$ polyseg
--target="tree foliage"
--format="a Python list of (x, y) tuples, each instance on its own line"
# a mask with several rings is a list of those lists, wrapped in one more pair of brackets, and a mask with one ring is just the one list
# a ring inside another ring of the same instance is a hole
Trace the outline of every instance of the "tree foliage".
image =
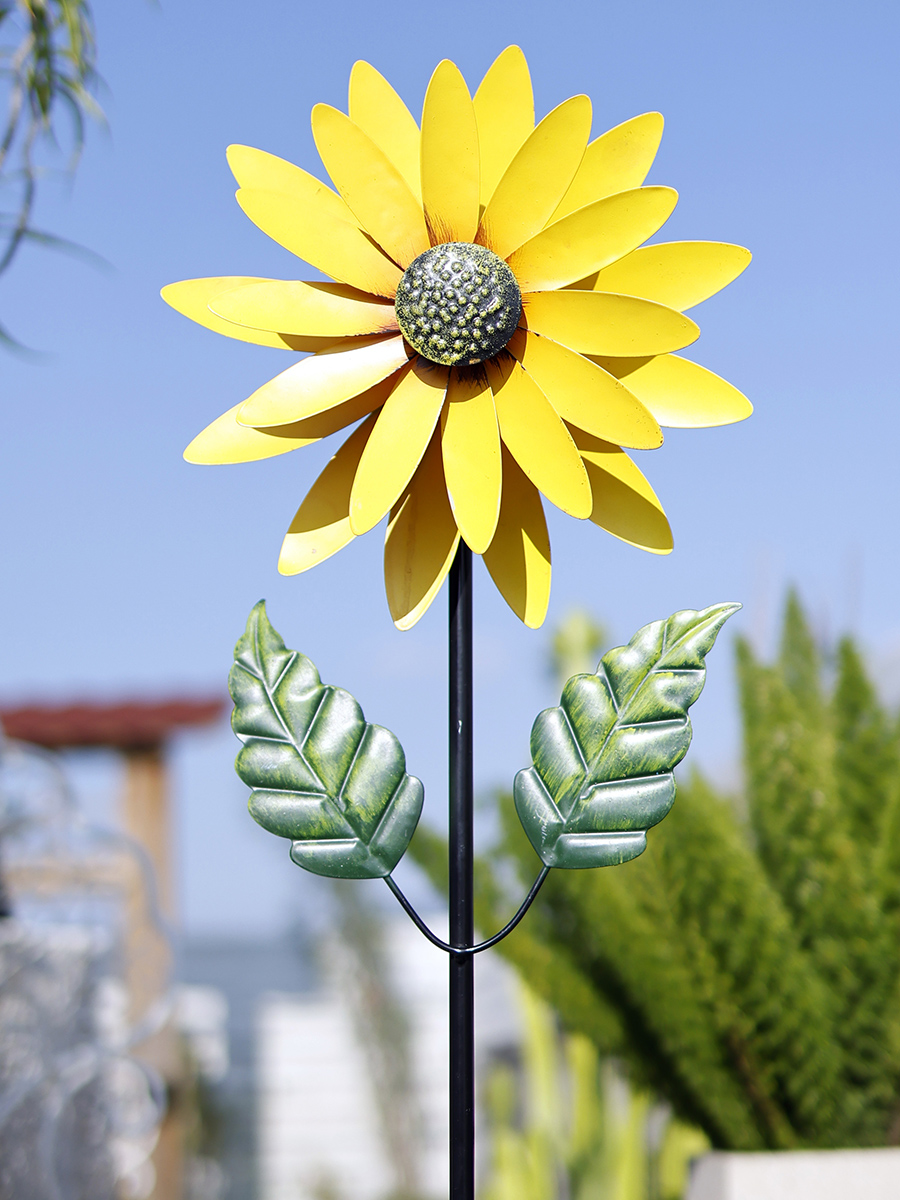
[[(552, 871), (527, 920), (499, 947), (572, 1031), (589, 1036), (600, 1052), (622, 1058), (640, 1086), (649, 1086), (722, 1149), (864, 1146), (900, 1142), (900, 741), (896, 722), (880, 704), (852, 640), (841, 641), (833, 666), (824, 663), (797, 597), (788, 598), (782, 646), (775, 663), (762, 663), (747, 643), (738, 642), (738, 675), (744, 731), (745, 791), (739, 802), (719, 794), (697, 772), (680, 782), (674, 810), (650, 836), (644, 856), (615, 869)], [(487, 933), (507, 919), (511, 867), (522, 885), (540, 866), (516, 819), (511, 797), (500, 798), (505, 828), (500, 848), (478, 864), (478, 920)], [(415, 839), (412, 850), (438, 879), (439, 848)]]
[[(93, 15), (88, 0), (0, 0), (0, 71), (5, 84), (6, 120), (0, 136), (0, 275), (8, 269), (25, 241), (58, 247), (72, 247), (65, 240), (33, 227), (33, 218), (40, 172), (36, 154), (41, 143), (68, 148), (70, 165), (74, 167), (83, 146), (87, 118), (100, 115), (92, 92), (97, 82)], [(0, 339), (8, 345), (16, 345), (15, 339), (0, 325)]]

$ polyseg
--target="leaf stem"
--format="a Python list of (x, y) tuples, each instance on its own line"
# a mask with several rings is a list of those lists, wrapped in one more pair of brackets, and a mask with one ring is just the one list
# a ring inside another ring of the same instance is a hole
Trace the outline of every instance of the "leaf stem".
[(525, 916), (543, 884), (551, 868), (545, 865), (536, 878), (530, 890), (514, 916), (501, 930), (490, 938), (470, 947), (455, 947), (439, 938), (426, 924), (390, 875), (385, 876), (385, 882), (412, 921), (424, 936), (434, 945), (448, 954), (460, 956), (474, 955), (494, 946), (510, 934)]

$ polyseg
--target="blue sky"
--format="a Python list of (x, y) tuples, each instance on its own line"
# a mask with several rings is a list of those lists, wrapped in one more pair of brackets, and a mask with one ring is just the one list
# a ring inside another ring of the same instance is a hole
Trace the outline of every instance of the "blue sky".
[[(667, 130), (649, 181), (677, 187), (680, 205), (659, 237), (738, 241), (754, 250), (754, 262), (734, 285), (693, 312), (704, 333), (690, 354), (739, 386), (757, 406), (748, 423), (717, 430), (671, 432), (663, 449), (638, 456), (672, 521), (677, 548), (668, 559), (645, 555), (585, 523), (550, 515), (555, 570), (548, 629), (576, 604), (593, 610), (619, 642), (645, 622), (681, 608), (737, 599), (746, 607), (732, 625), (768, 648), (787, 583), (797, 583), (822, 634), (855, 629), (888, 681), (900, 641), (896, 458), (900, 419), (895, 349), (898, 320), (897, 8), (891, 4), (553, 3), (292, 4), (279, 0), (254, 5), (99, 0), (95, 6), (108, 132), (93, 128), (75, 181), (47, 178), (39, 201), (38, 223), (102, 254), (111, 269), (31, 249), (0, 282), (0, 317), (23, 341), (48, 353), (37, 362), (2, 356), (4, 431), (0, 451), (4, 511), (1, 608), (6, 633), (0, 691), (5, 702), (223, 689), (232, 647), (254, 602), (263, 595), (284, 638), (316, 661), (325, 679), (354, 691), (371, 720), (393, 727), (406, 748), (410, 770), (424, 778), (431, 813), (445, 804), (442, 722), (445, 704), (443, 597), (411, 633), (395, 632), (384, 601), (377, 530), (307, 576), (280, 579), (275, 568), (281, 538), (304, 492), (332, 451), (331, 444), (244, 467), (204, 468), (184, 464), (180, 452), (198, 430), (288, 363), (286, 355), (218, 338), (174, 314), (157, 297), (167, 281), (212, 274), (308, 275), (241, 215), (223, 153), (230, 141), (254, 144), (319, 172), (307, 116), (317, 100), (344, 105), (349, 67), (360, 56), (374, 62), (417, 112), (431, 71), (442, 56), (456, 60), (473, 88), (501, 48), (517, 41), (529, 57), (540, 115), (576, 91), (592, 96), (596, 132), (651, 108), (664, 112)], [(306, 896), (283, 846), (246, 817), (243, 788), (231, 773), (233, 741), (221, 730), (183, 740), (174, 751), (183, 912), (190, 930), (275, 929)], [(556, 697), (545, 667), (548, 634), (522, 628), (477, 565), (479, 786), (507, 785), (526, 759), (530, 721)], [(695, 716), (694, 760), (731, 779), (738, 757), (729, 645), (723, 638)], [(78, 768), (86, 788), (109, 788), (109, 772), (96, 763)]]

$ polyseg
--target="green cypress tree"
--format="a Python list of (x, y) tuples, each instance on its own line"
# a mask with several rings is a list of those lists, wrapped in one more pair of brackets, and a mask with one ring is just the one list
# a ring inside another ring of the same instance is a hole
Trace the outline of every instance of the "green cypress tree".
[(866, 674), (862, 660), (852, 640), (845, 637), (839, 643), (837, 653), (837, 675), (832, 703), (836, 745), (834, 762), (836, 783), (842, 806), (861, 854), (870, 855), (879, 843), (883, 816), (890, 805), (900, 767), (900, 746), (897, 727), (885, 713)]
[[(700, 1126), (715, 1146), (726, 1149), (859, 1146), (900, 1142), (900, 781), (898, 729), (878, 702), (855, 646), (846, 638), (838, 648), (835, 686), (825, 687), (823, 659), (796, 595), (789, 595), (779, 656), (773, 665), (761, 664), (746, 643), (738, 644), (738, 673), (744, 729), (745, 793), (740, 804), (717, 793), (697, 775), (680, 783), (676, 804), (639, 859), (609, 871), (552, 871), (528, 918), (499, 948), (558, 1013), (564, 1025), (625, 1060), (638, 1083), (667, 1098), (681, 1117)], [(478, 868), (478, 920), (484, 930), (496, 929), (508, 919), (511, 898), (502, 883), (513, 868), (522, 883), (531, 882), (538, 864), (506, 799), (502, 843)], [(416, 838), (414, 850), (437, 882), (443, 873), (441, 839)]]

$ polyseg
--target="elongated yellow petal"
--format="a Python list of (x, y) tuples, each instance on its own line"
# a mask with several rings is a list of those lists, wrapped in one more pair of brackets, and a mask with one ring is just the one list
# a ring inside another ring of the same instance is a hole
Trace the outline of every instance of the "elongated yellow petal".
[(435, 428), (445, 399), (449, 371), (416, 358), (404, 371), (382, 410), (364, 453), (354, 482), (351, 500), (351, 522), (355, 533), (362, 534), (373, 528), (398, 500), (418, 465)]
[(280, 574), (291, 575), (306, 571), (337, 552), (355, 537), (350, 527), (349, 502), (352, 484), (360, 459), (376, 419), (374, 413), (345, 441), (320, 474), (297, 511), (282, 544), (278, 565)]
[(563, 290), (530, 293), (523, 296), (524, 313), (528, 328), (578, 351), (589, 354), (633, 356), (664, 353), (681, 348), (695, 341), (699, 334), (699, 327), (688, 318), (668, 307), (635, 297), (601, 292)]
[(720, 290), (742, 273), (751, 260), (751, 252), (737, 245), (722, 243), (693, 241), (656, 244), (640, 248), (601, 270), (580, 286), (600, 291), (616, 292), (640, 296), (682, 311), (699, 303)]
[(662, 433), (655, 418), (627, 387), (606, 370), (579, 354), (545, 337), (519, 329), (507, 346), (563, 419), (597, 436), (632, 448), (651, 449), (663, 443)]
[[(677, 201), (677, 192), (670, 188), (650, 187), (618, 193), (589, 205), (548, 226), (518, 249), (508, 261), (523, 291), (534, 291), (565, 286), (579, 280), (629, 253), (658, 230), (671, 214)], [(610, 286), (599, 290), (624, 292), (628, 289)]]
[(460, 536), (450, 508), (442, 465), (439, 441), (436, 434), (431, 440), (411, 481), (400, 501), (392, 509), (385, 540), (384, 567), (386, 592), (391, 616), (398, 628), (404, 630), (411, 628), (430, 606), (453, 562)]
[(472, 242), (478, 227), (479, 215), (479, 149), (474, 107), (464, 80), (456, 65), (445, 59), (436, 68), (427, 89), (422, 115), (421, 156), (422, 193), (426, 222), (432, 244), (455, 241)]
[(552, 502), (572, 516), (586, 518), (591, 512), (590, 489), (585, 469), (568, 429), (538, 386), (518, 362), (490, 365), (488, 375), (493, 392), (501, 438), (508, 449), (531, 480)]
[(343, 284), (276, 280), (246, 285), (217, 295), (209, 302), (213, 311), (226, 320), (254, 328), (268, 330), (276, 329), (302, 335), (341, 337), (378, 333), (396, 332), (398, 328), (393, 303), (374, 301), (369, 294), (360, 292)]
[(622, 540), (657, 554), (668, 554), (674, 545), (669, 523), (654, 491), (634, 462), (618, 447), (574, 428), (572, 433), (586, 466), (591, 483), (593, 498), (592, 521)]
[(209, 304), (217, 295), (244, 285), (269, 281), (257, 277), (230, 276), (195, 279), (169, 284), (161, 290), (161, 296), (172, 308), (204, 327), (228, 337), (254, 344), (298, 351), (315, 351), (335, 344), (340, 339), (333, 337), (304, 337), (248, 328), (225, 320), (210, 310)]
[(393, 381), (389, 378), (355, 397), (324, 412), (297, 422), (261, 429), (242, 426), (237, 419), (241, 404), (235, 406), (212, 423), (195, 437), (184, 452), (184, 457), (188, 462), (208, 465), (241, 463), (273, 457), (314, 443), (352, 424), (381, 406), (392, 390)]
[(479, 136), (481, 168), (481, 205), (487, 205), (508, 166), (534, 128), (534, 105), (531, 81), (525, 56), (519, 47), (514, 45), (506, 48), (491, 65), (475, 94), (474, 104)]
[(408, 361), (404, 340), (399, 337), (369, 338), (340, 343), (333, 348), (303, 359), (259, 388), (241, 406), (238, 419), (241, 425), (264, 428), (306, 419), (351, 399), (392, 375)]
[(491, 389), (485, 380), (468, 376), (464, 378), (454, 371), (451, 375), (446, 404), (442, 411), (441, 449), (448, 493), (455, 520), (464, 540), (475, 553), (481, 553), (490, 545), (499, 515), (502, 477), (499, 430)]
[(678, 356), (668, 354), (652, 358), (623, 359), (609, 358), (597, 359), (598, 365), (627, 381), (627, 385), (662, 425), (670, 427), (695, 428), (730, 424), (744, 419), (752, 413), (752, 404), (738, 389), (708, 369)]
[(590, 130), (591, 104), (587, 96), (576, 96), (561, 104), (544, 118), (518, 151), (500, 181), (485, 209), (476, 239), (504, 259), (544, 227), (568, 186), (583, 156)]
[(363, 227), (395, 262), (404, 268), (430, 245), (421, 205), (397, 168), (369, 136), (343, 113), (329, 105), (317, 104), (312, 111), (312, 130), (319, 154), (336, 187)]
[(402, 273), (396, 264), (380, 251), (357, 225), (335, 217), (329, 207), (312, 202), (300, 209), (293, 197), (285, 192), (241, 189), (237, 194), (237, 200), (246, 215), (267, 235), (294, 254), (331, 277), (365, 292), (393, 298)]
[(529, 628), (538, 628), (543, 623), (549, 602), (551, 575), (550, 543), (540, 495), (505, 447), (502, 454), (503, 491), (497, 528), (490, 547), (484, 552), (483, 560), (495, 584), (512, 610)]
[(306, 218), (307, 214), (325, 212), (335, 219), (358, 225), (357, 219), (342, 198), (325, 184), (303, 169), (283, 159), (252, 147), (236, 144), (228, 147), (226, 154), (229, 166), (240, 188), (245, 190), (281, 192), (289, 196), (296, 207), (295, 218)]
[(415, 120), (402, 100), (385, 78), (367, 62), (360, 60), (355, 63), (351, 71), (349, 87), (349, 116), (385, 154), (399, 171), (417, 199), (421, 198), (419, 155), (419, 130)]
[(569, 189), (553, 215), (555, 220), (608, 195), (640, 187), (646, 177), (658, 149), (664, 126), (662, 113), (650, 112), (631, 119), (608, 131), (596, 139), (588, 146), (583, 159)]

